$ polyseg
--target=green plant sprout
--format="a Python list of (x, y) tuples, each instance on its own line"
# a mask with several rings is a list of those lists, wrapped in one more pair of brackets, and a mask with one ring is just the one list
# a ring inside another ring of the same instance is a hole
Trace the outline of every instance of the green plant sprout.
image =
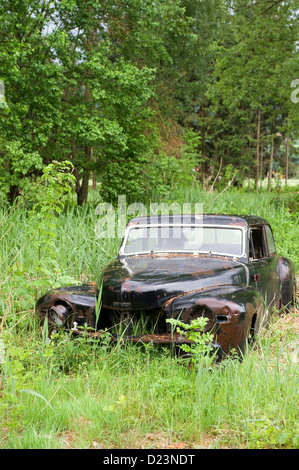
[(184, 343), (179, 346), (182, 350), (190, 355), (193, 363), (197, 363), (199, 359), (211, 352), (212, 348), (211, 344), (213, 340), (214, 336), (211, 332), (205, 332), (205, 328), (208, 321), (208, 319), (204, 317), (199, 317), (191, 321), (189, 324), (187, 324), (180, 320), (172, 318), (165, 321), (170, 323), (176, 330), (179, 334), (185, 336), (191, 343)]

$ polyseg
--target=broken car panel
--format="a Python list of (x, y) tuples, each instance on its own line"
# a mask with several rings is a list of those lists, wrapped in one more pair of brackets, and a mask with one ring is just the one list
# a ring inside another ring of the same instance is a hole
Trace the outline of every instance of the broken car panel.
[[(97, 288), (90, 286), (76, 286), (57, 289), (45, 295), (37, 302), (36, 309), (42, 321), (47, 317), (50, 329), (62, 325), (70, 329), (85, 324), (94, 329), (97, 336), (101, 330), (108, 329), (116, 338), (119, 334), (134, 342), (179, 343), (187, 340), (171, 330), (171, 325), (165, 321), (170, 318), (178, 318), (187, 323), (200, 316), (207, 317), (206, 331), (214, 332), (214, 346), (220, 354), (228, 354), (232, 348), (244, 354), (249, 339), (254, 337), (265, 324), (272, 310), (288, 305), (295, 297), (295, 267), (293, 262), (277, 255), (271, 228), (267, 221), (256, 216), (211, 215), (194, 214), (181, 216), (158, 216), (136, 217), (128, 223), (117, 259), (108, 265), (103, 273), (103, 282), (100, 300)], [(101, 300), (101, 310), (97, 313), (96, 304)]]

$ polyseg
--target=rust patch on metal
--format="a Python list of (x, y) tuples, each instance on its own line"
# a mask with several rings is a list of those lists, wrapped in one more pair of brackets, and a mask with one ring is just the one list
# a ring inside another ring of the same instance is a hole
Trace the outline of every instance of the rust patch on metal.
[[(171, 303), (175, 300), (183, 297), (194, 293), (198, 293), (213, 289), (220, 287), (225, 287), (225, 285), (221, 285), (219, 286), (211, 286), (203, 288), (197, 289), (190, 291), (182, 293), (168, 300), (164, 303), (163, 308), (167, 309)], [(230, 283), (227, 287), (231, 287)]]

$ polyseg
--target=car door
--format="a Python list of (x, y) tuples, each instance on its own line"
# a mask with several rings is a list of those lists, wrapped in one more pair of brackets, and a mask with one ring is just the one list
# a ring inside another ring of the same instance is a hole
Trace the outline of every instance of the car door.
[(277, 267), (277, 263), (278, 257), (276, 253), (274, 240), (270, 226), (262, 224), (250, 227), (249, 238), (249, 260), (253, 270), (253, 274), (250, 281), (252, 286), (259, 290), (263, 296), (266, 305), (271, 311), (274, 307), (279, 308), (279, 281)]

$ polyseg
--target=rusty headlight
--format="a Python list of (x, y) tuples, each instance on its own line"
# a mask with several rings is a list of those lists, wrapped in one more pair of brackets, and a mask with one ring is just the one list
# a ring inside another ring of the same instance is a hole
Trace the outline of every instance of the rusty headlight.
[(65, 323), (67, 318), (69, 315), (69, 310), (65, 305), (61, 304), (56, 304), (58, 305), (53, 305), (49, 310), (49, 318), (52, 324), (57, 324), (55, 325), (61, 326)]
[(208, 321), (205, 327), (205, 332), (206, 332), (212, 329), (215, 323), (215, 316), (211, 309), (206, 306), (198, 306), (193, 308), (189, 315), (189, 317), (190, 321), (191, 321), (197, 318), (202, 317), (206, 318)]

